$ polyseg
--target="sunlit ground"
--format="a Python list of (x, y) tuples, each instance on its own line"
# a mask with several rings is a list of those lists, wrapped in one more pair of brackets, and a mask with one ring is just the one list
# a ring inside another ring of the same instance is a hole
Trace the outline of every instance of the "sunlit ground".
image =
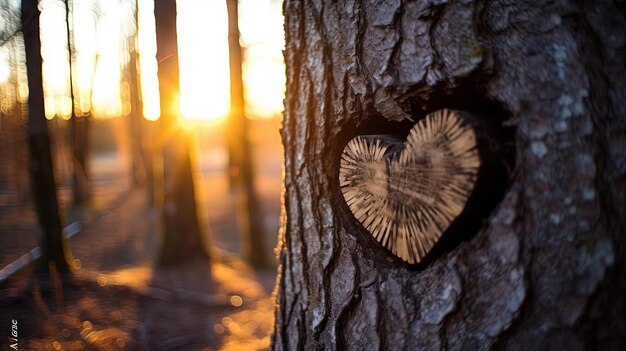
[[(206, 262), (197, 262), (175, 269), (157, 269), (153, 264), (158, 241), (158, 214), (147, 208), (145, 188), (137, 188), (130, 192), (129, 165), (119, 143), (124, 138), (123, 125), (115, 120), (101, 120), (94, 125), (92, 163), (94, 198), (82, 215), (82, 230), (69, 241), (75, 258), (74, 263), (81, 292), (64, 291), (64, 308), (36, 297), (34, 305), (12, 304), (10, 309), (22, 322), (25, 349), (40, 350), (55, 349), (55, 345), (64, 350), (81, 350), (87, 347), (107, 349), (193, 349), (252, 350), (267, 349), (274, 318), (274, 301), (270, 295), (275, 280), (274, 271), (255, 271), (242, 261), (237, 195), (229, 190), (226, 176), (227, 156), (220, 131), (205, 124), (197, 124), (199, 155), (196, 172), (198, 200), (201, 204), (203, 221), (211, 233), (212, 250), (222, 261), (209, 266)], [(278, 227), (281, 157), (282, 153), (278, 132), (279, 120), (252, 120), (251, 137), (257, 174), (257, 189), (263, 204), (268, 255), (272, 258)], [(37, 221), (31, 201), (0, 206), (0, 238), (4, 243), (0, 252), (0, 267), (36, 243)], [(68, 209), (71, 196), (67, 175), (59, 178), (62, 207)], [(28, 277), (26, 272), (11, 281), (9, 287)], [(0, 301), (6, 301), (6, 289), (6, 285), (0, 291)]]
[[(273, 324), (273, 301), (258, 283), (253, 271), (238, 268), (236, 263), (219, 264), (213, 266), (202, 281), (207, 288), (198, 290), (198, 274), (182, 276), (172, 271), (156, 272), (149, 268), (131, 268), (102, 273), (81, 269), (75, 274), (80, 278), (80, 295), (70, 291), (65, 298), (68, 303), (60, 314), (48, 309), (44, 318), (41, 311), (47, 309), (42, 296), (35, 292), (33, 305), (24, 305), (23, 310), (12, 315), (20, 321), (23, 338), (20, 342), (21, 348), (32, 350), (82, 350), (86, 349), (119, 350), (149, 349), (154, 350), (184, 349), (191, 350), (263, 350), (269, 348), (271, 331)], [(25, 312), (40, 320), (39, 327), (45, 330), (51, 337), (45, 338), (27, 334), (30, 328)], [(185, 268), (194, 271), (199, 270), (191, 264)]]

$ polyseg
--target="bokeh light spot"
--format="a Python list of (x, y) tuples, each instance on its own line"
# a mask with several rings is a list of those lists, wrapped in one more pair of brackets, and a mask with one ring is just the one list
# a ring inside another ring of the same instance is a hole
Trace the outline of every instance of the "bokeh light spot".
[(238, 295), (234, 295), (230, 297), (229, 301), (231, 305), (235, 307), (239, 307), (243, 305), (243, 299)]

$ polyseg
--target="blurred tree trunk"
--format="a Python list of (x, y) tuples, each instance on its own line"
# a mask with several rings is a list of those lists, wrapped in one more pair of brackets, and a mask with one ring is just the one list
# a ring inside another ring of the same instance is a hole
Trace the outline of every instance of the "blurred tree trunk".
[(231, 100), (229, 122), (230, 127), (228, 132), (231, 146), (230, 158), (235, 158), (238, 171), (238, 176), (233, 180), (240, 183), (244, 196), (240, 197), (240, 226), (242, 233), (244, 245), (243, 249), (244, 255), (253, 266), (270, 266), (267, 256), (266, 246), (264, 240), (265, 236), (263, 216), (260, 203), (254, 183), (254, 172), (248, 132), (242, 77), (242, 52), (239, 40), (240, 36), (238, 24), (238, 0), (226, 0), (227, 4), (229, 27), (230, 86)]
[(70, 142), (72, 162), (72, 187), (74, 204), (79, 205), (84, 204), (90, 197), (91, 191), (89, 181), (88, 163), (89, 137), (90, 121), (88, 116), (77, 117), (76, 112), (75, 97), (73, 77), (73, 54), (72, 35), (70, 29), (70, 11), (69, 0), (65, 0), (67, 44), (68, 48), (69, 66), (69, 79), (71, 104), (70, 129)]
[(242, 50), (240, 44), (240, 35), (238, 25), (238, 1), (226, 0), (228, 19), (229, 66), (230, 70), (230, 110), (226, 122), (226, 135), (228, 155), (228, 165), (227, 172), (229, 191), (240, 191), (243, 185), (241, 165), (242, 165), (242, 153), (244, 153), (240, 138), (242, 134), (241, 122), (242, 116), (245, 120), (245, 110), (233, 110), (238, 109), (245, 108), (245, 101), (243, 96), (239, 97), (239, 89), (243, 95), (243, 85), (241, 75)]
[(29, 94), (28, 129), (28, 134), (30, 154), (30, 174), (35, 205), (42, 232), (40, 241), (41, 253), (39, 264), (39, 270), (43, 273), (48, 272), (53, 264), (57, 272), (66, 275), (70, 273), (70, 268), (68, 261), (71, 255), (62, 234), (62, 227), (59, 213), (48, 129), (44, 109), (44, 99), (42, 83), (42, 69), (41, 46), (39, 30), (39, 13), (37, 0), (22, 0), (21, 6), (22, 12), (22, 29), (24, 37)]
[(135, 2), (134, 16), (135, 18), (135, 35), (133, 39), (133, 50), (130, 57), (131, 95), (131, 117), (131, 134), (134, 143), (131, 146), (137, 158), (141, 160), (140, 165), (133, 164), (133, 178), (135, 182), (145, 183), (148, 197), (147, 201), (150, 206), (155, 206), (155, 177), (154, 173), (155, 131), (154, 132), (156, 122), (145, 119), (143, 112), (144, 107), (142, 95), (141, 76), (141, 69), (140, 55), (138, 50), (139, 18), (139, 3)]
[[(287, 0), (285, 6), (287, 89), (282, 137), (285, 149), (285, 175), (276, 320), (273, 349), (369, 349), (452, 350), (626, 349), (626, 218), (626, 71), (624, 65), (626, 26), (624, 2), (536, 1), (497, 2), (449, 1), (380, 1), (320, 2)], [(515, 127), (516, 166), (505, 196), (474, 237), (422, 268), (408, 265), (391, 255), (357, 222), (341, 195), (338, 179), (339, 158), (346, 143), (356, 135), (394, 130), (405, 135), (412, 124), (406, 117), (421, 118), (427, 112), (445, 107), (482, 111), (493, 117), (501, 111), (507, 125)]]
[(131, 154), (131, 173), (133, 184), (142, 184), (153, 178), (146, 173), (152, 172), (146, 167), (145, 154), (143, 144), (142, 121), (143, 123), (143, 107), (141, 95), (141, 87), (139, 75), (139, 55), (137, 45), (138, 29), (138, 2), (135, 3), (135, 35), (129, 39), (129, 51), (130, 57), (128, 65), (129, 71), (131, 109), (129, 122)]
[(73, 162), (72, 182), (73, 196), (74, 204), (79, 205), (83, 204), (91, 198), (91, 189), (89, 171), (89, 140), (91, 120), (90, 119), (90, 114), (79, 117), (73, 112), (70, 122), (70, 133)]
[(157, 133), (156, 133), (158, 121), (149, 121), (145, 119), (141, 121), (142, 135), (142, 141), (143, 158), (145, 165), (145, 179), (148, 205), (154, 207), (156, 204), (156, 183), (157, 181), (155, 175), (155, 154), (157, 141), (155, 140)]
[(163, 142), (163, 181), (164, 185), (163, 202), (163, 213), (164, 233), (159, 255), (159, 261), (163, 264), (174, 264), (197, 257), (209, 257), (205, 243), (205, 237), (199, 222), (190, 153), (191, 149), (194, 145), (190, 140), (188, 133), (176, 124), (180, 114), (179, 95), (179, 78), (176, 23), (176, 0), (157, 0), (154, 7), (156, 28), (158, 72), (161, 114), (160, 119), (161, 134)]
[(142, 129), (143, 109), (137, 65), (138, 65), (138, 54), (134, 45), (130, 52), (129, 69), (130, 91), (131, 109), (129, 121), (131, 160), (131, 173), (133, 184), (143, 184), (147, 177), (146, 163), (144, 159), (144, 151), (142, 145), (143, 136)]

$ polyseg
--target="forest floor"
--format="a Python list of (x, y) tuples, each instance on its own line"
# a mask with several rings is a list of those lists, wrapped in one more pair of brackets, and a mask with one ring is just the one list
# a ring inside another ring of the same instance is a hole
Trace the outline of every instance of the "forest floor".
[[(147, 205), (146, 187), (130, 187), (124, 152), (95, 154), (92, 158), (93, 198), (88, 207), (67, 210), (67, 222), (81, 228), (69, 241), (73, 255), (74, 274), (70, 284), (56, 286), (51, 296), (46, 295), (33, 277), (32, 264), (0, 284), (0, 347), (13, 342), (9, 338), (13, 320), (17, 321), (19, 350), (256, 350), (268, 348), (274, 317), (274, 301), (271, 296), (275, 280), (275, 269), (255, 270), (241, 259), (237, 212), (239, 196), (228, 189), (225, 168), (226, 154), (214, 132), (208, 135), (200, 135), (200, 150), (196, 178), (203, 181), (197, 191), (204, 223), (208, 226), (211, 237), (213, 260), (192, 261), (178, 267), (160, 268), (153, 263), (159, 244), (159, 211)], [(257, 189), (263, 202), (268, 256), (275, 245), (278, 225), (281, 155), (276, 123), (265, 122), (251, 133), (257, 172)], [(0, 205), (0, 269), (35, 246), (38, 229), (32, 203)], [(70, 192), (62, 187), (59, 195), (62, 204), (68, 202)]]

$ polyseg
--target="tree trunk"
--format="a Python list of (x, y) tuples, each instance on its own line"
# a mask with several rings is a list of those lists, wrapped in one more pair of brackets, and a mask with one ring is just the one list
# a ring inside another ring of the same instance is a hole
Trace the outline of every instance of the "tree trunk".
[[(143, 102), (141, 96), (141, 87), (139, 71), (138, 32), (139, 32), (138, 19), (138, 2), (135, 2), (134, 15), (135, 34), (129, 39), (130, 57), (128, 65), (129, 71), (130, 89), (130, 96), (131, 108), (129, 121), (131, 154), (131, 173), (133, 184), (143, 184), (147, 181), (152, 181), (152, 170), (147, 167), (151, 163), (146, 161), (147, 152), (144, 148), (143, 143), (144, 138), (142, 126), (144, 122), (143, 113)], [(152, 188), (153, 184), (149, 184), (147, 188)]]
[(70, 26), (70, 13), (69, 0), (65, 0), (67, 44), (68, 48), (69, 82), (71, 106), (70, 127), (70, 142), (72, 162), (72, 188), (74, 204), (80, 205), (86, 202), (90, 197), (91, 190), (89, 182), (88, 169), (89, 131), (90, 122), (88, 116), (78, 117), (76, 113), (75, 96), (74, 92), (73, 71), (72, 59), (73, 53)]
[(155, 15), (157, 50), (158, 72), (161, 114), (160, 119), (161, 134), (163, 139), (163, 236), (159, 256), (159, 263), (167, 265), (180, 263), (187, 260), (199, 257), (208, 257), (203, 230), (200, 225), (197, 210), (194, 181), (190, 156), (192, 144), (189, 139), (189, 134), (176, 124), (180, 114), (179, 101), (179, 75), (176, 30), (176, 0), (156, 0), (154, 9)]
[(72, 166), (72, 184), (74, 204), (79, 205), (83, 204), (91, 198), (91, 187), (89, 177), (89, 164), (88, 160), (89, 150), (89, 138), (91, 121), (89, 115), (79, 117), (73, 112), (70, 122), (70, 134), (72, 154), (73, 159)]
[[(273, 349), (299, 349), (515, 349), (626, 349), (626, 221), (626, 158), (626, 74), (623, 51), (626, 44), (626, 23), (623, 3), (605, 0), (590, 2), (566, 1), (557, 3), (546, 1), (487, 2), (463, 1), (357, 1), (341, 2), (285, 1), (287, 90), (282, 136), (285, 149), (285, 188), (279, 244), (280, 273)], [(406, 264), (377, 242), (357, 220), (344, 200), (338, 178), (341, 154), (350, 140), (361, 134), (392, 134), (403, 139), (416, 121), (441, 108), (463, 110), (509, 128), (503, 146), (516, 151), (507, 160), (512, 168), (507, 187), (476, 187), (478, 194), (502, 191), (501, 201), (487, 210), (479, 228), (460, 227), (454, 244), (425, 264)]]
[(239, 40), (240, 36), (238, 24), (238, 0), (227, 0), (229, 27), (230, 94), (231, 100), (229, 122), (230, 127), (228, 133), (229, 137), (231, 166), (235, 164), (238, 170), (238, 176), (229, 178), (233, 181), (240, 183), (239, 191), (244, 191), (240, 196), (240, 226), (244, 244), (243, 251), (246, 258), (253, 266), (262, 267), (269, 267), (266, 246), (264, 242), (265, 234), (263, 216), (254, 182), (254, 172), (251, 151), (248, 137), (247, 116), (246, 118), (242, 73), (242, 52)]
[(71, 271), (68, 262), (70, 254), (62, 234), (62, 227), (59, 212), (50, 145), (50, 141), (44, 109), (44, 99), (42, 83), (42, 69), (41, 46), (39, 30), (39, 13), (37, 0), (22, 0), (22, 19), (29, 92), (28, 104), (28, 136), (30, 152), (30, 174), (35, 205), (42, 232), (40, 242), (41, 254), (39, 264), (39, 271), (46, 274), (53, 264), (59, 273), (67, 274)]
[(244, 129), (246, 125), (245, 106), (245, 102), (243, 90), (242, 69), (242, 49), (240, 45), (240, 35), (238, 21), (238, 0), (226, 0), (228, 20), (229, 70), (230, 68), (230, 110), (226, 122), (226, 135), (228, 155), (228, 166), (227, 171), (229, 191), (241, 190), (244, 182), (242, 178), (242, 170), (244, 146), (241, 142), (242, 136), (247, 135)]
[(148, 172), (144, 158), (145, 153), (143, 147), (143, 135), (142, 131), (143, 107), (141, 97), (140, 78), (139, 80), (138, 66), (139, 62), (137, 49), (135, 44), (136, 36), (129, 40), (132, 41), (130, 48), (129, 72), (130, 88), (130, 97), (131, 109), (129, 119), (130, 138), (131, 162), (131, 173), (133, 184), (143, 184), (148, 178), (146, 174)]

